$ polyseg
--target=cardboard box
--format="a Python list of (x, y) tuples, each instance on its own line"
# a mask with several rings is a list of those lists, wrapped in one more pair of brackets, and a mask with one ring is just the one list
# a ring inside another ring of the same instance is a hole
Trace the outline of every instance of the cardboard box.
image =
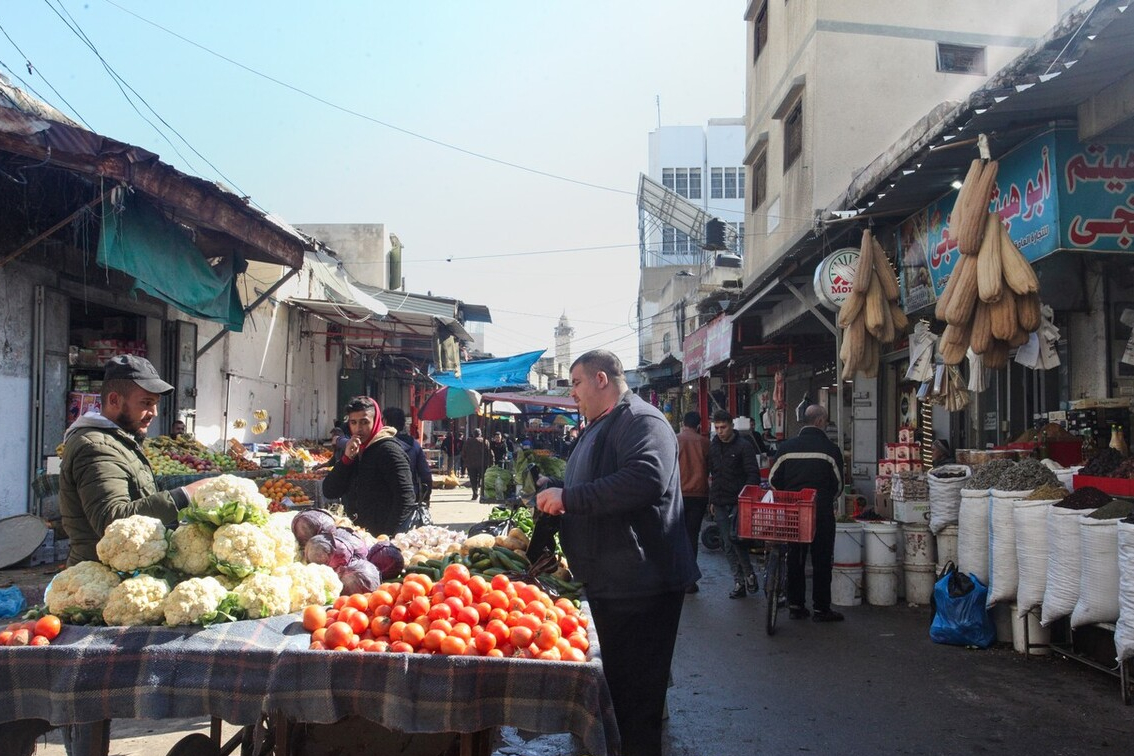
[(895, 499), (893, 502), (893, 519), (900, 522), (914, 524), (928, 524), (930, 517), (930, 505), (928, 501), (902, 500)]
[(892, 476), (895, 472), (895, 461), (890, 459), (884, 459), (878, 461), (878, 476)]
[(259, 457), (259, 463), (261, 468), (280, 468), (285, 466), (289, 460), (289, 455), (285, 453), (279, 453), (275, 454), (265, 455)]

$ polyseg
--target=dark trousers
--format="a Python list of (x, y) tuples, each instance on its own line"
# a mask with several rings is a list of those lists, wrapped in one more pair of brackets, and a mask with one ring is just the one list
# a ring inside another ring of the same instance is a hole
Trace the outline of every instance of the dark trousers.
[(484, 471), (482, 468), (469, 467), (468, 472), (470, 483), (470, 487), (474, 495), (482, 492), (482, 482)]
[(808, 553), (810, 552), (812, 568), (812, 608), (821, 611), (829, 610), (831, 605), (831, 589), (832, 567), (835, 533), (835, 518), (832, 506), (816, 506), (816, 531), (814, 540), (809, 544), (791, 544), (788, 553), (787, 598), (790, 605), (805, 607), (806, 583), (805, 570)]
[(687, 496), (683, 497), (685, 522), (695, 559), (698, 553), (700, 538), (700, 534), (708, 505), (708, 496), (701, 497)]
[[(598, 636), (604, 674), (611, 696), (620, 734), (622, 756), (661, 756), (662, 722), (671, 664), (685, 591), (677, 591), (657, 595), (627, 598), (589, 598), (589, 606)], [(649, 628), (649, 633), (643, 633), (642, 628)]]

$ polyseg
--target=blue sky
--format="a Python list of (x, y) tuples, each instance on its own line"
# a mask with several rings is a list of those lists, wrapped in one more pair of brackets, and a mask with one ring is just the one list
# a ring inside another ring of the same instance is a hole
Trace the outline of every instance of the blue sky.
[[(615, 350), (630, 367), (637, 363), (634, 311), (638, 281), (636, 186), (638, 174), (647, 168), (647, 134), (658, 125), (658, 104), (663, 125), (702, 124), (712, 117), (740, 117), (744, 111), (744, 0), (415, 1), (329, 2), (144, 2), (140, 0), (3, 0), (0, 71), (101, 134), (150, 149), (181, 170), (225, 182), (289, 223), (334, 222), (385, 223), (404, 243), (406, 288), (490, 306), (495, 322), (486, 328), (486, 349), (500, 356), (553, 346), (553, 328), (564, 311), (575, 328), (574, 354), (599, 346)], [(64, 21), (87, 37), (112, 69), (170, 125), (166, 127), (136, 99), (137, 107), (169, 137), (176, 150), (132, 108), (93, 52)], [(301, 94), (211, 54), (194, 43), (313, 96)]]

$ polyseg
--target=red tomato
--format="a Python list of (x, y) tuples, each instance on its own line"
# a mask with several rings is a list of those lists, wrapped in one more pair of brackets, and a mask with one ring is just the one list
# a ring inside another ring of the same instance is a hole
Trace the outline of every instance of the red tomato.
[(55, 639), (61, 631), (61, 621), (56, 615), (48, 614), (36, 621), (34, 628), (34, 633), (49, 640)]

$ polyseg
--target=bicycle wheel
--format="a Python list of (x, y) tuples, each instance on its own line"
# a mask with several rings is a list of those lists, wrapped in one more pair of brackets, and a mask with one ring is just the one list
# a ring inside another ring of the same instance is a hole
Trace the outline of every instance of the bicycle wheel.
[(779, 599), (782, 588), (781, 573), (785, 565), (781, 562), (780, 549), (774, 546), (767, 551), (765, 562), (766, 624), (766, 631), (769, 636), (775, 635), (777, 617), (779, 608)]

